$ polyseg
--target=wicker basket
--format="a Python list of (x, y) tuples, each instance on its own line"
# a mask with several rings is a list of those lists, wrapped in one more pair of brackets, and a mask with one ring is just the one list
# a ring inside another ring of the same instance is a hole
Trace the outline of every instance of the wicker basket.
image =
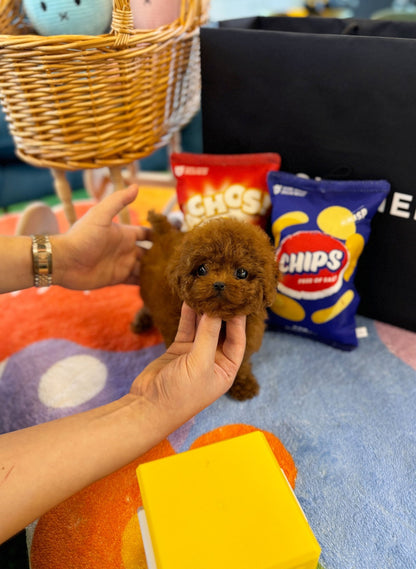
[(0, 96), (19, 158), (35, 166), (51, 168), (57, 192), (66, 207), (67, 216), (73, 223), (75, 216), (71, 203), (67, 203), (70, 190), (63, 171), (108, 166), (113, 175), (115, 188), (123, 186), (121, 167), (145, 156), (168, 142), (170, 137), (189, 121), (198, 109), (200, 101), (200, 72), (199, 27), (207, 18), (208, 0), (182, 0), (180, 17), (172, 24), (153, 30), (134, 30), (129, 0), (114, 0), (111, 33), (95, 36), (41, 36), (28, 33), (19, 0), (0, 0), (0, 74)]

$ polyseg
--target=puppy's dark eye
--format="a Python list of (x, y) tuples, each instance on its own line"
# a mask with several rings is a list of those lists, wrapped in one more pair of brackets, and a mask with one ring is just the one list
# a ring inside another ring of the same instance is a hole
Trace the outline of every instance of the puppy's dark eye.
[(205, 264), (198, 266), (196, 273), (199, 276), (205, 276), (208, 272), (208, 268)]
[(47, 6), (45, 2), (41, 1), (40, 3), (42, 10), (46, 12), (47, 10)]
[(248, 276), (248, 272), (243, 268), (238, 268), (235, 273), (236, 278), (239, 279), (246, 279)]

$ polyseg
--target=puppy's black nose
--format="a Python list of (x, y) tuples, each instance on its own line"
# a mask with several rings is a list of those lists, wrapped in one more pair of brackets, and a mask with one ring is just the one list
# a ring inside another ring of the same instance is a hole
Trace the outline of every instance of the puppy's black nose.
[(225, 283), (220, 281), (218, 281), (213, 284), (213, 288), (214, 288), (216, 292), (222, 292), (225, 288)]

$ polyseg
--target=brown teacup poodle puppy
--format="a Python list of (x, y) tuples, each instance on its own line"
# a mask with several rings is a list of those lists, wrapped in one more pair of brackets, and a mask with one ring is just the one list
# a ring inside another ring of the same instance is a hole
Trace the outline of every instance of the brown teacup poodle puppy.
[(171, 344), (176, 336), (182, 304), (184, 300), (196, 313), (219, 317), (225, 321), (236, 315), (247, 315), (246, 332), (247, 340), (245, 354), (240, 368), (229, 394), (237, 400), (246, 400), (258, 394), (259, 386), (251, 370), (250, 356), (260, 348), (265, 328), (266, 307), (271, 305), (276, 293), (278, 272), (273, 248), (267, 235), (261, 228), (233, 218), (217, 218), (206, 222), (185, 233), (172, 226), (165, 216), (151, 212), (148, 217), (153, 229), (152, 235), (153, 245), (141, 259), (140, 290), (144, 306), (137, 314), (131, 328), (137, 333), (143, 332), (154, 325), (159, 329), (167, 347)]

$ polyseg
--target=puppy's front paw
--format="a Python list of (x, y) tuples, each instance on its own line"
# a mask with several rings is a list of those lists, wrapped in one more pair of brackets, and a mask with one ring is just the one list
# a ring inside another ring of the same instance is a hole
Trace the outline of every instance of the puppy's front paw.
[(258, 395), (259, 391), (259, 385), (257, 381), (254, 376), (250, 373), (246, 375), (240, 375), (240, 372), (236, 378), (232, 386), (228, 392), (231, 397), (237, 400), (242, 401), (253, 398), (254, 396)]
[(151, 315), (149, 311), (146, 307), (142, 307), (137, 313), (131, 325), (131, 329), (133, 333), (139, 334), (145, 332), (153, 327), (153, 320)]

